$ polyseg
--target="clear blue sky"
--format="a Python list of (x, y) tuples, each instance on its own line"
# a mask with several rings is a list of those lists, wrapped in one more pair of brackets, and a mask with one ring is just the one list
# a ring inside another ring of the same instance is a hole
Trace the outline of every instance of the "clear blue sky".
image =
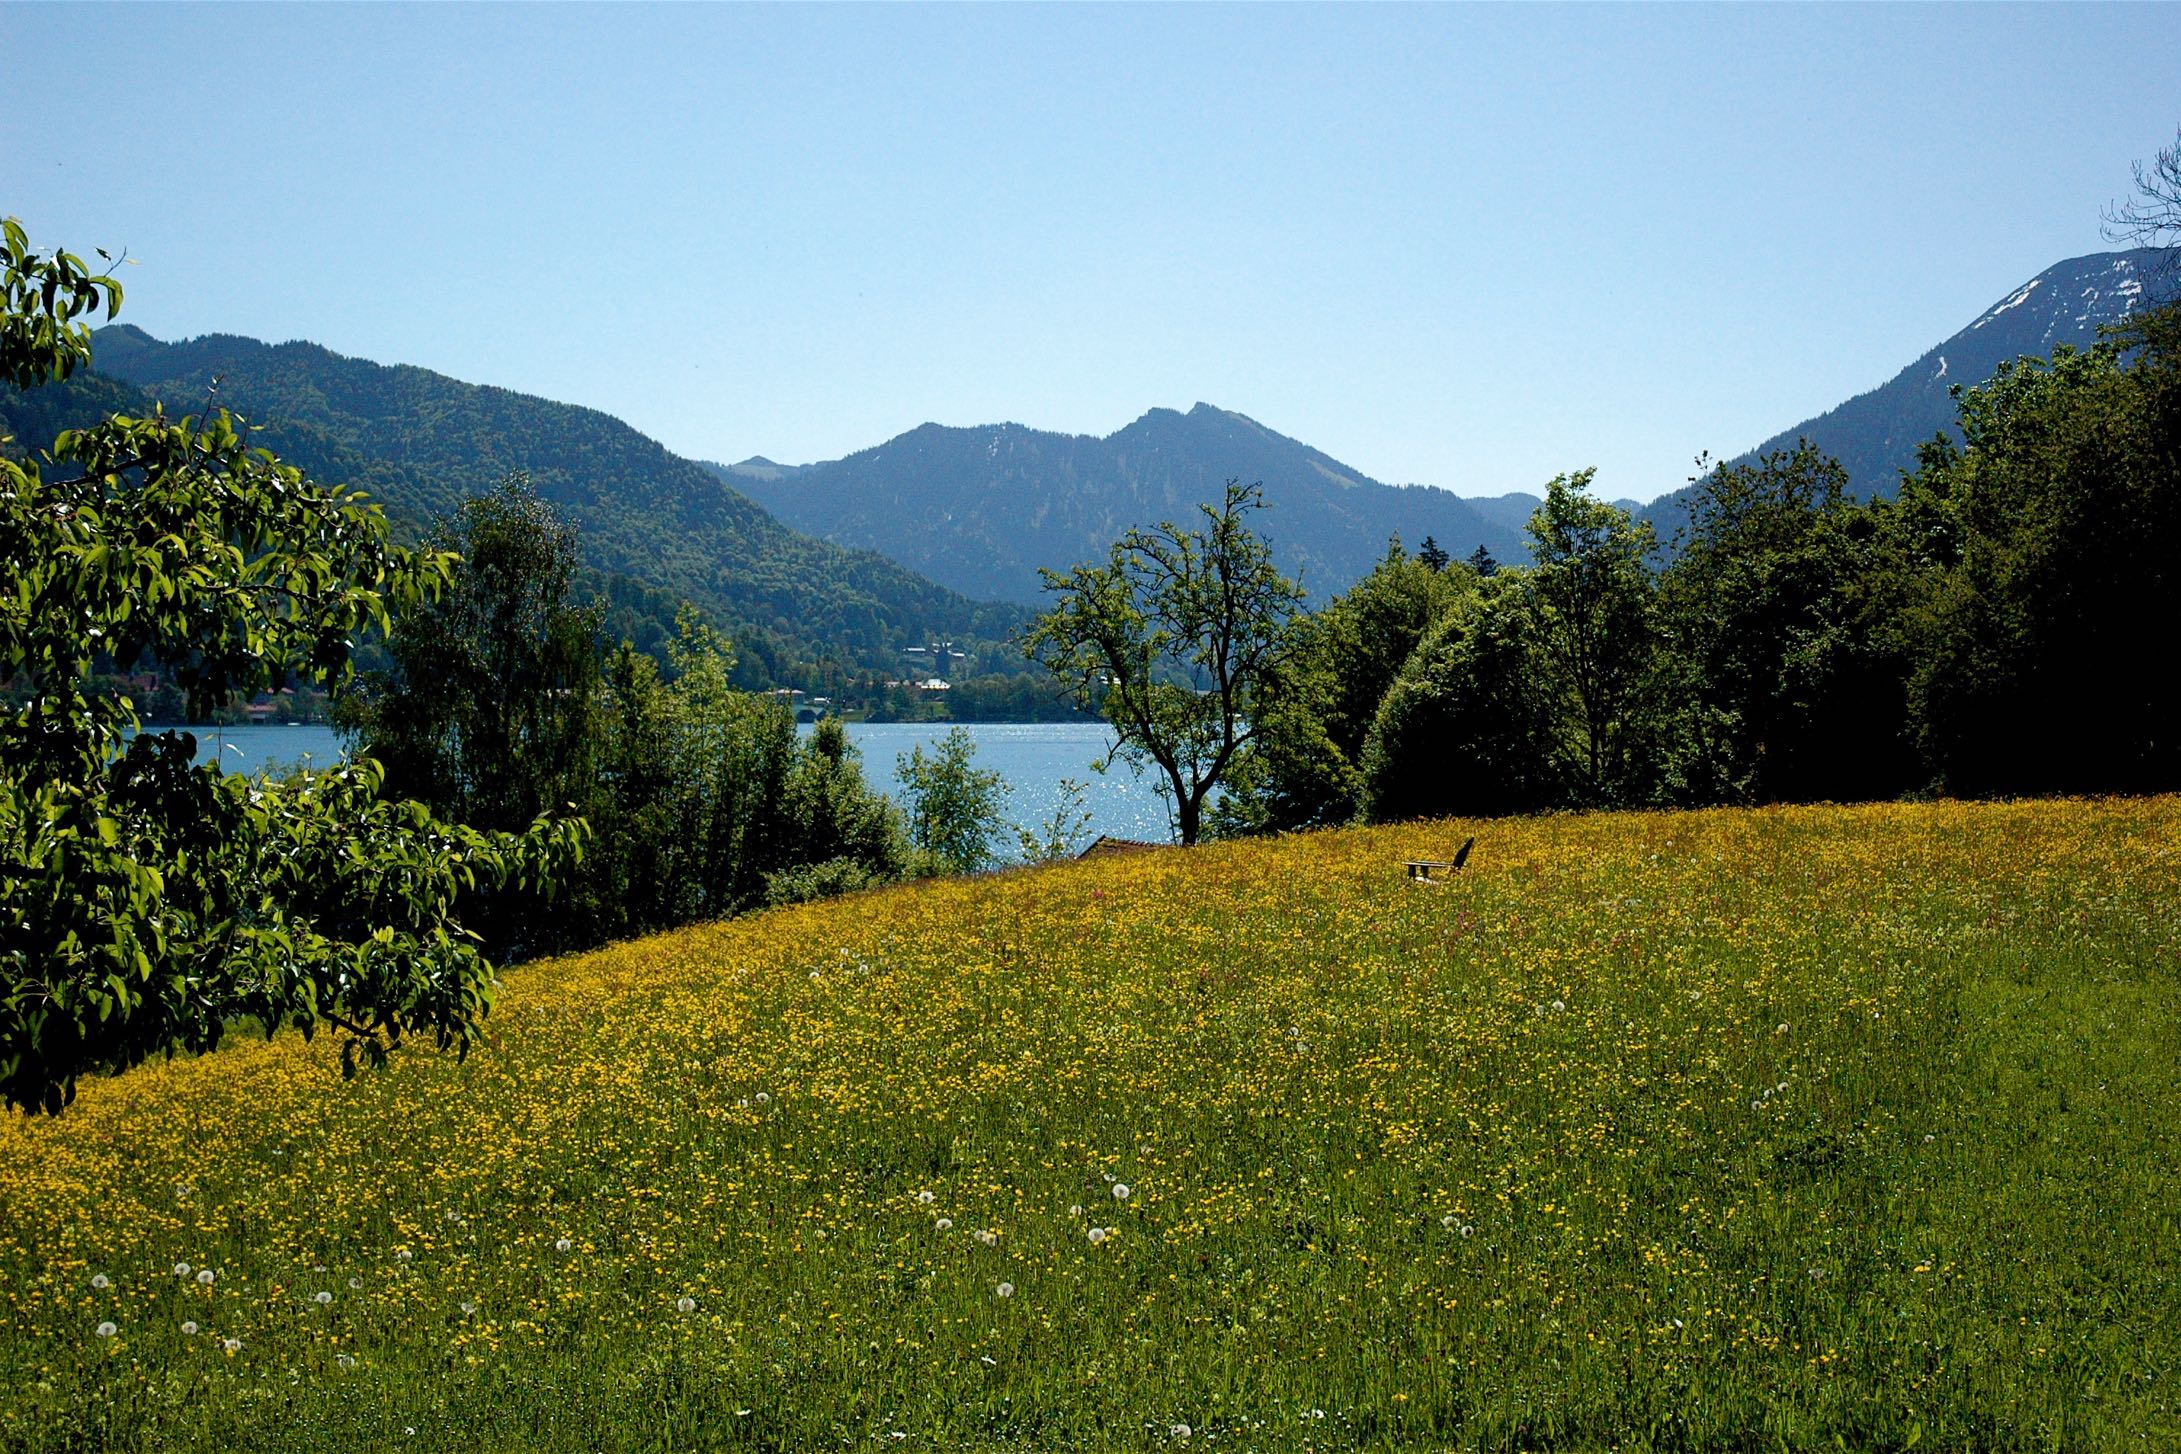
[(1681, 483), (1697, 450), (1731, 453), (1881, 381), (2054, 260), (2103, 249), (2097, 214), (2181, 122), (2181, 7), (1166, 8), (116, 7), (0, 4), (0, 211), (22, 216), (38, 244), (130, 249), (125, 318), (164, 338), (216, 331), (293, 339), (602, 408), (696, 457), (833, 458), (930, 420), (1110, 432), (1151, 406), (1216, 402), (1311, 443), (1379, 478), (1495, 494), (1596, 464), (1603, 493), (1647, 497)]

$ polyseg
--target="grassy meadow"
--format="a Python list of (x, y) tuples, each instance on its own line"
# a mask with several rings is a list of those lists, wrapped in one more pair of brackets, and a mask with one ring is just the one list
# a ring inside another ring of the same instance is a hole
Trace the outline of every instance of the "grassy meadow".
[(1446, 854), (1471, 825), (1420, 825), (1152, 854), (889, 891), (659, 937), (508, 973), (487, 1048), (463, 1064), (421, 1050), (344, 1085), (333, 1044), (283, 1036), (90, 1084), (63, 1118), (0, 1123), (0, 1449), (2177, 1449), (2181, 1436), (2181, 805), (2176, 799), (1560, 817), (1481, 824), (1470, 869), (1439, 888), (1407, 883), (1402, 859)]

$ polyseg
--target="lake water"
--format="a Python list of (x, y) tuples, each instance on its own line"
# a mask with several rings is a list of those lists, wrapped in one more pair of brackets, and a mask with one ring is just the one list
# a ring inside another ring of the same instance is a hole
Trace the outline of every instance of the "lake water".
[[(1100, 723), (963, 724), (976, 742), (975, 767), (998, 771), (1010, 790), (1004, 807), (1008, 818), (1025, 827), (1040, 829), (1058, 808), (1062, 778), (1083, 782), (1090, 823), (1081, 842), (1099, 834), (1158, 841), (1171, 837), (1165, 806), (1148, 778), (1139, 779), (1119, 764), (1103, 777), (1089, 769), (1113, 741), (1111, 731)], [(219, 760), (231, 772), (252, 774), (302, 765), (326, 766), (343, 758), (342, 742), (330, 727), (306, 724), (254, 725), (196, 728), (199, 761)], [(849, 723), (848, 734), (861, 755), (866, 780), (891, 795), (899, 793), (894, 776), (898, 759), (919, 745), (930, 751), (952, 724), (893, 724)]]

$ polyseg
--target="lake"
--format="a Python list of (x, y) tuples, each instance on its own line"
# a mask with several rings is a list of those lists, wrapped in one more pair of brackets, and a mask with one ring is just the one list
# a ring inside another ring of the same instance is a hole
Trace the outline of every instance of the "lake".
[[(1164, 842), (1171, 836), (1165, 807), (1149, 778), (1138, 779), (1120, 764), (1103, 777), (1091, 771), (1090, 763), (1105, 752), (1113, 736), (1102, 723), (981, 724), (962, 724), (976, 742), (975, 767), (998, 771), (1009, 789), (1004, 811), (1018, 825), (1041, 828), (1059, 805), (1061, 780), (1068, 777), (1086, 784), (1084, 807), (1092, 816), (1082, 841), (1099, 834)], [(230, 772), (251, 774), (299, 766), (326, 766), (343, 758), (342, 742), (329, 726), (256, 724), (196, 728), (199, 761), (219, 760)], [(898, 759), (919, 745), (929, 751), (953, 724), (907, 723), (848, 723), (848, 735), (861, 754), (866, 780), (891, 795), (899, 793), (894, 777)]]

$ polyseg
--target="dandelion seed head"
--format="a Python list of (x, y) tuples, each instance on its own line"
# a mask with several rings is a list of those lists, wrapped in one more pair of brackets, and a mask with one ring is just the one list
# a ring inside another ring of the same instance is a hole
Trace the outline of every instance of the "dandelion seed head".
[(223, 1341), (223, 1351), (230, 1356), (240, 1352), (243, 1344), (239, 1338), (230, 1337)]
[(678, 1311), (685, 1314), (695, 1312), (697, 1305), (695, 1298), (688, 1296), (681, 1296), (675, 1304)]
[(194, 1320), (182, 1322), (180, 1329), (185, 1336), (195, 1336), (199, 1330), (198, 1325)]
[(931, 1205), (935, 1199), (935, 1194), (928, 1190), (918, 1191), (916, 1200), (922, 1205)]
[(210, 1286), (216, 1282), (216, 1275), (213, 1269), (205, 1268), (198, 1271), (195, 1275), (195, 1281), (201, 1285)]
[(1002, 1281), (995, 1286), (995, 1296), (1001, 1299), (1011, 1298), (1015, 1290), (1014, 1285), (1008, 1281)]
[(174, 1265), (174, 1274), (178, 1277), (188, 1277), (192, 1271), (191, 1263), (179, 1262)]
[(116, 1335), (118, 1331), (117, 1325), (110, 1321), (102, 1321), (96, 1327), (94, 1331), (99, 1338), (110, 1338)]
[(111, 1286), (110, 1280), (104, 1273), (93, 1275), (89, 1283), (94, 1289), (105, 1290)]
[(1087, 1236), (1092, 1245), (1100, 1245), (1109, 1237), (1109, 1232), (1103, 1227), (1094, 1226), (1088, 1229)]
[(1112, 1189), (1112, 1194), (1118, 1200), (1127, 1200), (1131, 1194), (1131, 1188), (1125, 1183), (1116, 1183)]
[(348, 1280), (348, 1285), (351, 1290), (359, 1290), (363, 1287), (362, 1279), (358, 1276), (351, 1276)]
[(942, 1231), (951, 1230), (954, 1225), (953, 1218), (942, 1216), (937, 1218), (934, 1224), (937, 1230)]
[(554, 1242), (554, 1247), (557, 1252), (566, 1253), (572, 1249), (572, 1239), (565, 1237), (561, 1237)]
[(323, 1306), (331, 1303), (334, 1295), (329, 1291), (320, 1290), (313, 1295), (312, 1301), (318, 1305)]

